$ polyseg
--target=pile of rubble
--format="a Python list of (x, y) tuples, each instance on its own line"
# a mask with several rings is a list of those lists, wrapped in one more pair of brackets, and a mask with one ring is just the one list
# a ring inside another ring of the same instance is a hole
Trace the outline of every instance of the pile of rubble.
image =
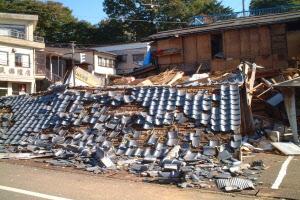
[(242, 163), (238, 158), (244, 138), (239, 134), (241, 121), (239, 84), (230, 84), (226, 81), (200, 87), (169, 87), (165, 86), (129, 87), (125, 88), (115, 87), (109, 87), (98, 89), (68, 89), (63, 86), (55, 87), (46, 93), (37, 95), (2, 97), (0, 101), (1, 111), (0, 152), (30, 152), (34, 155), (50, 155), (54, 157), (46, 161), (54, 165), (70, 166), (87, 170), (96, 173), (104, 173), (112, 170), (117, 172), (121, 170), (127, 170), (131, 173), (146, 177), (152, 181), (177, 184), (181, 187), (196, 187), (205, 188), (214, 186), (227, 191), (233, 191), (247, 189), (253, 189), (259, 173), (263, 166), (262, 162), (256, 162), (249, 165)]

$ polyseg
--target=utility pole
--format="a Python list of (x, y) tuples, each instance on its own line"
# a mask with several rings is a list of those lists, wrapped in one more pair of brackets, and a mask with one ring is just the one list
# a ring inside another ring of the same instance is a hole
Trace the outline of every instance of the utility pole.
[(72, 51), (72, 66), (73, 80), (73, 87), (77, 86), (75, 84), (75, 68), (74, 70), (75, 66), (74, 60), (75, 48), (75, 41), (71, 41)]
[(243, 15), (245, 18), (245, 0), (242, 0), (242, 5), (243, 11)]

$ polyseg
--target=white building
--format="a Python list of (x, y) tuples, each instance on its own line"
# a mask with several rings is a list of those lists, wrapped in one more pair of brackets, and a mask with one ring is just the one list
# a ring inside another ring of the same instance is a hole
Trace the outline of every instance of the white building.
[[(102, 52), (92, 49), (78, 49), (76, 48), (74, 52), (74, 64), (75, 66), (79, 66), (89, 72), (97, 76), (102, 77), (107, 77), (112, 75), (116, 75), (116, 70), (115, 66), (116, 60), (117, 55), (107, 52)], [(72, 49), (70, 48), (62, 48), (50, 47), (46, 47), (46, 50), (45, 48), (46, 53), (51, 54), (60, 55), (60, 60), (64, 59), (68, 59), (71, 60), (72, 58)], [(67, 63), (67, 64), (66, 68), (71, 69), (70, 63)]]
[(121, 75), (124, 74), (128, 74), (132, 72), (136, 69), (141, 68), (143, 64), (144, 58), (147, 52), (147, 47), (150, 43), (142, 43), (138, 42), (136, 43), (121, 44), (115, 45), (106, 46), (94, 47), (93, 49), (104, 52), (109, 52), (117, 55), (116, 68), (116, 73)]
[(45, 48), (45, 46), (43, 38), (34, 36), (34, 31), (38, 20), (38, 16), (34, 15), (0, 13), (0, 96), (11, 95), (16, 95), (24, 93), (31, 93), (35, 92), (36, 82), (35, 72), (36, 64), (35, 57), (35, 53), (37, 50), (41, 50)]

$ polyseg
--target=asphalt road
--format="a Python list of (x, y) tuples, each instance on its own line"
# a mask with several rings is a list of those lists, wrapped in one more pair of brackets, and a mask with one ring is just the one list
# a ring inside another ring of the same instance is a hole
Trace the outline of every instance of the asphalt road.
[[(4, 162), (0, 162), (0, 187), (4, 186), (21, 189), (29, 191), (71, 199), (95, 199), (99, 200), (106, 199), (115, 199), (119, 200), (130, 199), (154, 199), (158, 200), (171, 199), (181, 200), (180, 199), (230, 199), (253, 199), (253, 196), (241, 196), (237, 194), (233, 195), (229, 194), (210, 192), (199, 190), (185, 189), (181, 189), (168, 185), (161, 185), (138, 182), (110, 178), (106, 178), (101, 176), (91, 176), (82, 174), (59, 171), (8, 163)], [(36, 197), (20, 194), (14, 192), (4, 191), (0, 189), (0, 200), (8, 200), (41, 199)]]
[[(174, 199), (178, 200), (183, 199), (255, 199), (280, 198), (300, 199), (300, 172), (299, 170), (300, 160), (296, 157), (292, 160), (287, 170), (287, 174), (282, 183), (279, 190), (274, 190), (270, 189), (277, 176), (282, 164), (286, 160), (287, 156), (260, 154), (251, 159), (263, 159), (267, 167), (261, 175), (260, 179), (263, 183), (256, 191), (230, 194), (219, 192), (214, 189), (211, 191), (195, 189), (180, 189), (174, 186), (145, 183), (138, 181), (134, 181), (117, 178), (108, 178), (101, 175), (89, 175), (86, 173), (80, 173), (77, 170), (57, 168), (45, 168), (45, 163), (39, 163), (38, 165), (25, 161), (12, 162), (10, 161), (0, 161), (0, 199), (5, 200), (44, 199), (42, 198), (26, 194), (23, 192), (36, 192), (32, 195), (52, 195), (47, 199), (59, 200), (59, 197), (67, 199), (95, 199), (99, 200), (106, 199), (154, 199), (159, 200), (170, 199)], [(1, 187), (8, 187), (14, 191), (3, 190)], [(23, 189), (22, 193), (15, 192), (15, 189)]]

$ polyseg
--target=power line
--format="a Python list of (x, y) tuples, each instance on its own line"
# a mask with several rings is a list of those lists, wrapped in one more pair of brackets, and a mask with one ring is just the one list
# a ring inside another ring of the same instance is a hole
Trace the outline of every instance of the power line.
[(138, 22), (142, 22), (155, 23), (153, 24), (159, 23), (174, 24), (188, 24), (188, 22), (182, 22), (174, 21), (170, 21), (154, 20), (147, 20), (137, 19), (133, 19), (117, 18), (109, 18), (110, 20), (115, 19), (113, 20), (118, 20), (123, 22), (125, 21)]

